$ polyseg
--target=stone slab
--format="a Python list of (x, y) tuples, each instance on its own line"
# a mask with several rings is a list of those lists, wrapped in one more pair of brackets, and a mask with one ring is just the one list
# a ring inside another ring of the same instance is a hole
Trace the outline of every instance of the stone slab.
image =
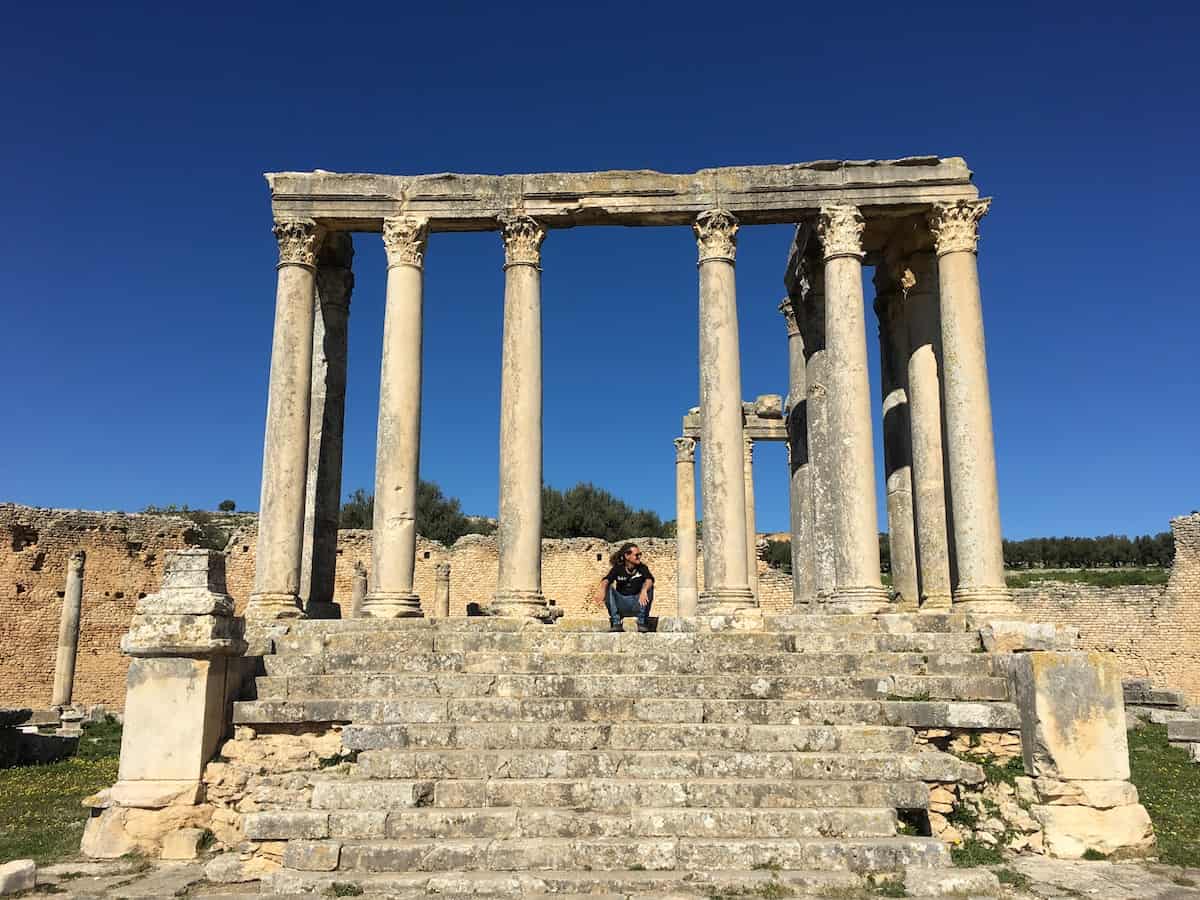
[(1168, 740), (1175, 742), (1200, 742), (1200, 719), (1171, 721), (1167, 724), (1168, 734)]
[(1136, 804), (1101, 810), (1080, 806), (1035, 805), (1030, 808), (1030, 815), (1043, 826), (1046, 851), (1052, 856), (1069, 859), (1080, 859), (1089, 849), (1108, 856), (1119, 852), (1126, 855), (1145, 855), (1154, 848), (1153, 826), (1146, 811), (1141, 805)]
[(8, 895), (32, 889), (36, 886), (37, 869), (33, 859), (20, 859), (0, 864), (0, 895)]

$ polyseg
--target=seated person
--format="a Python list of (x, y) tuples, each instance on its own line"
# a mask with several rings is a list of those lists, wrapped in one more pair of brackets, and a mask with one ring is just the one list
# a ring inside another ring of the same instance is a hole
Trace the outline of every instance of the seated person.
[(650, 631), (648, 620), (653, 600), (653, 590), (654, 578), (647, 566), (643, 563), (640, 550), (636, 544), (626, 543), (610, 558), (611, 568), (601, 581), (600, 590), (610, 617), (610, 631), (619, 632), (624, 630), (621, 621), (623, 616), (636, 616), (638, 632)]

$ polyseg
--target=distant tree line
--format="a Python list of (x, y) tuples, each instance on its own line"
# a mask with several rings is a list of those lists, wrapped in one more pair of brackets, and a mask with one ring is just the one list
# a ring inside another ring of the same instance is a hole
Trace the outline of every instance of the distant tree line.
[[(543, 486), (543, 536), (549, 538), (597, 537), (611, 543), (634, 537), (670, 537), (674, 535), (674, 522), (664, 523), (654, 511), (633, 508), (612, 494), (589, 483), (581, 483), (564, 491), (548, 486)], [(486, 519), (465, 515), (457, 498), (446, 497), (438, 484), (421, 480), (419, 484), (416, 507), (417, 532), (424, 537), (449, 545), (464, 535), (470, 533), (489, 534), (496, 530), (496, 525)], [(367, 529), (372, 528), (374, 497), (361, 488), (349, 495), (340, 512), (339, 527), (345, 529)]]
[(1047, 537), (1003, 542), (1003, 550), (1006, 567), (1013, 569), (1068, 569), (1146, 567), (1170, 568), (1174, 558), (1174, 540), (1171, 532), (1167, 531), (1152, 535), (1143, 535), (1132, 538), (1124, 535), (1109, 535), (1097, 537)]

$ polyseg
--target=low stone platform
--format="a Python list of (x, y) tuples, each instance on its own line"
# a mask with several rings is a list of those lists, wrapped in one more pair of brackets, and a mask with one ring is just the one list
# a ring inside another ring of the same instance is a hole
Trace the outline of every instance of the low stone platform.
[(243, 854), (209, 866), (214, 881), (262, 877), (264, 889), (288, 893), (332, 891), (334, 882), (377, 894), (711, 896), (786, 887), (795, 896), (826, 896), (869, 888), (870, 878), (901, 878), (981, 895), (996, 892), (994, 875), (953, 871), (947, 846), (929, 830), (930, 790), (982, 784), (982, 766), (945, 751), (950, 740), (972, 733), (1012, 747), (1020, 720), (1010, 699), (1002, 654), (989, 653), (964, 615), (815, 615), (658, 622), (656, 633), (609, 633), (606, 621), (562, 619), (554, 626), (507, 618), (298, 621), (276, 629), (251, 697), (234, 704), (235, 735), (205, 774), (209, 802), (237, 811)]

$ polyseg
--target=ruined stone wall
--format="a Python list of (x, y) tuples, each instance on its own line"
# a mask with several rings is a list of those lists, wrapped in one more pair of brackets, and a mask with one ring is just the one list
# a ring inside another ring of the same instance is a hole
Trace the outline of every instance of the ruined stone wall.
[(1030, 621), (1072, 625), (1079, 627), (1081, 648), (1116, 654), (1124, 677), (1150, 678), (1156, 687), (1181, 689), (1194, 704), (1200, 702), (1200, 513), (1171, 520), (1176, 550), (1175, 562), (1167, 585), (1107, 588), (1070, 584), (1048, 584), (1014, 590), (1015, 600)]
[(48, 706), (51, 700), (58, 632), (64, 595), (68, 557), (78, 548), (87, 551), (80, 632), (73, 701), (82, 704), (102, 703), (119, 709), (123, 704), (127, 660), (118, 651), (119, 636), (126, 631), (137, 599), (159, 589), (165, 551), (193, 545), (201, 538), (192, 522), (179, 517), (30, 508), (0, 503), (0, 706)]

